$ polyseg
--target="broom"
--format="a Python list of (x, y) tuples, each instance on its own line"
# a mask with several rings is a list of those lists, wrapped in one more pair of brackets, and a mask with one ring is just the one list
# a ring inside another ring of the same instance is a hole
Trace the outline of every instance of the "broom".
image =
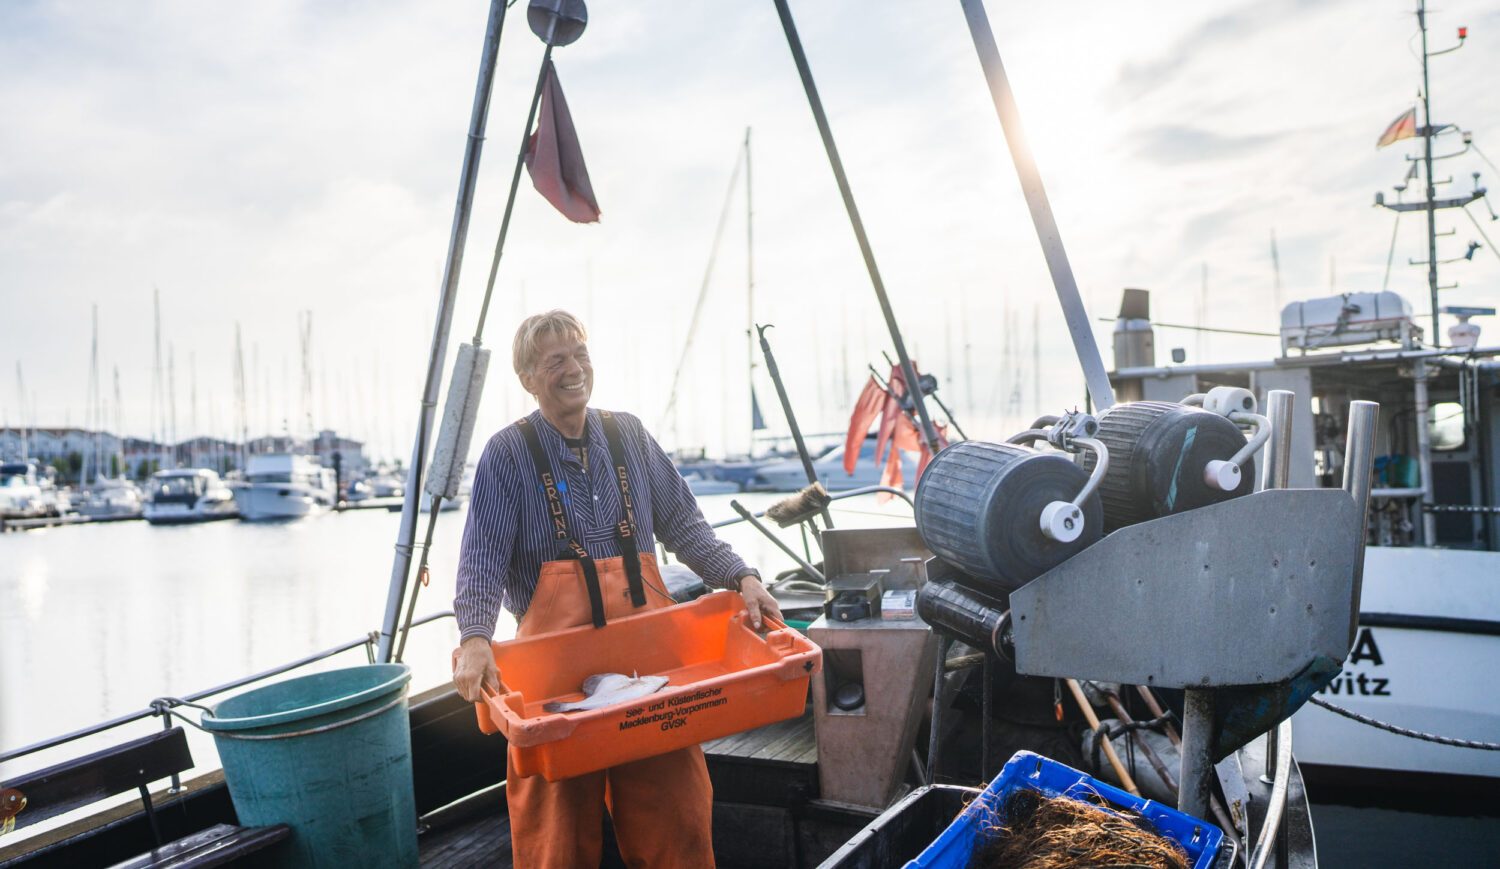
[(785, 528), (808, 520), (825, 510), (831, 502), (831, 497), (821, 482), (813, 482), (796, 493), (778, 502), (767, 509), (764, 515), (780, 527)]

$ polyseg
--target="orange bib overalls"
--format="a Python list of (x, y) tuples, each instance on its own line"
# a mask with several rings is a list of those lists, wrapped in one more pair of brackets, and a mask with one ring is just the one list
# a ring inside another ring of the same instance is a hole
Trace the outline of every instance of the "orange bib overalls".
[[(506, 791), (509, 810), (514, 865), (520, 869), (539, 867), (598, 867), (601, 858), (603, 811), (609, 810), (622, 856), (631, 867), (713, 867), (714, 861), (711, 839), (712, 788), (701, 748), (695, 746), (551, 784), (541, 776), (517, 777), (513, 753), (508, 759)], [(606, 620), (673, 605), (652, 554), (637, 552), (629, 484), (617, 420), (608, 412), (600, 412), (625, 513), (618, 530), (624, 556), (594, 561), (567, 529), (566, 519), (546, 455), (532, 425), (522, 419), (521, 427), (548, 498), (557, 540), (564, 545), (564, 558), (543, 563), (531, 602), (517, 629), (518, 639), (590, 624), (602, 627)]]

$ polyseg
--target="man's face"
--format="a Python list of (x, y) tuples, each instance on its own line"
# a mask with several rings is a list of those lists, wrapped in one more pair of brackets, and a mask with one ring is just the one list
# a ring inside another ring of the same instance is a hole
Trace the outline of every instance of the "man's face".
[(532, 369), (521, 376), (523, 387), (536, 397), (545, 415), (554, 417), (571, 415), (585, 409), (590, 398), (593, 384), (593, 372), (586, 344), (576, 336), (557, 333), (544, 335), (540, 342), (537, 357)]

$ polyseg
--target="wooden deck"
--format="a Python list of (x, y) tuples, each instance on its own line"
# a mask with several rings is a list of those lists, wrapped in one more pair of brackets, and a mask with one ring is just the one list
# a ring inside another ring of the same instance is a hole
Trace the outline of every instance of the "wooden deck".
[(711, 759), (714, 755), (802, 764), (816, 764), (817, 754), (813, 720), (809, 713), (800, 717), (705, 743), (702, 748)]
[(502, 807), (497, 805), (493, 811), (477, 814), (467, 820), (424, 834), (419, 840), (420, 864), (425, 867), (464, 869), (476, 866), (511, 867), (512, 859), (509, 817)]
[[(763, 795), (791, 799), (780, 782), (793, 779), (816, 781), (816, 744), (811, 714), (702, 744), (716, 788), (716, 845), (726, 838), (722, 833), (725, 825), (735, 826), (726, 815), (751, 810), (744, 802), (760, 802), (752, 791), (747, 796), (747, 785), (754, 785)], [(421, 865), (427, 867), (511, 866), (510, 826), (501, 795), (485, 798), (467, 817), (458, 817), (423, 834), (419, 841)], [(790, 777), (779, 779), (743, 775), (747, 766), (786, 771)], [(603, 866), (623, 866), (608, 840)], [(730, 854), (724, 865), (739, 865)]]

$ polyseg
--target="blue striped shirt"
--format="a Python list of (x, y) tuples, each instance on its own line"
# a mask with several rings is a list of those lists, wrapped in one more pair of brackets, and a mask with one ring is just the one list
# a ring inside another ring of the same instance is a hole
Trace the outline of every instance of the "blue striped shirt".
[[(463, 640), (471, 636), (492, 637), (501, 605), (519, 616), (528, 608), (543, 561), (556, 560), (563, 545), (556, 539), (544, 491), (519, 427), (514, 423), (494, 435), (486, 445), (476, 471), (457, 570), (455, 609)], [(712, 587), (724, 587), (747, 571), (746, 563), (712, 532), (688, 486), (668, 456), (633, 415), (617, 412), (632, 492), (638, 538), (645, 542), (656, 539)], [(623, 509), (599, 413), (590, 408), (586, 424), (588, 471), (565, 443), (561, 434), (535, 410), (529, 417), (551, 462), (565, 508), (569, 531), (596, 560), (622, 555), (615, 533)]]

